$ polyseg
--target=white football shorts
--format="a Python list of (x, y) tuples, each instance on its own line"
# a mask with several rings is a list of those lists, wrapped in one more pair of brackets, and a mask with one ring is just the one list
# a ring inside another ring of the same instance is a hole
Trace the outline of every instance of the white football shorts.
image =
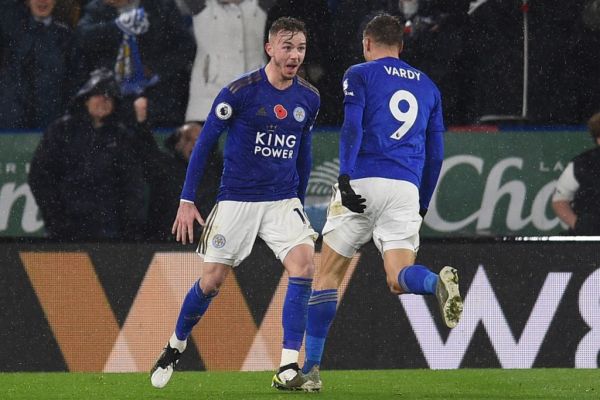
[(233, 266), (239, 265), (251, 252), (257, 235), (264, 240), (277, 257), (282, 261), (291, 249), (300, 244), (308, 244), (313, 246), (318, 235), (313, 229), (298, 197), (275, 201), (257, 202), (223, 201), (217, 203), (209, 215), (201, 237), (197, 252), (206, 262), (215, 262)]
[(366, 207), (365, 212), (361, 214), (352, 212), (341, 204), (341, 197), (336, 183), (333, 189), (333, 194), (328, 209), (327, 221), (323, 229), (324, 241), (336, 252), (346, 257), (352, 257), (360, 247), (372, 239), (382, 255), (386, 250), (397, 249), (410, 249), (417, 253), (419, 246), (419, 232), (422, 221), (419, 211), (419, 195), (418, 188), (410, 182), (383, 178), (364, 178), (350, 181), (351, 185), (355, 192), (366, 199)]

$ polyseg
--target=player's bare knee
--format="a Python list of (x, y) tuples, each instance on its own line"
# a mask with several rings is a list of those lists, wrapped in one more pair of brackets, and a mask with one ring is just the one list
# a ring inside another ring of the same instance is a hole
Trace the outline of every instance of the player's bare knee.
[(295, 277), (312, 279), (314, 275), (315, 267), (312, 258), (305, 257), (301, 258), (291, 259), (286, 259), (284, 265), (290, 277)]
[(223, 283), (223, 280), (213, 276), (209, 276), (207, 277), (203, 277), (200, 282), (200, 288), (206, 296), (212, 296), (217, 294), (219, 290)]
[(294, 272), (295, 276), (305, 278), (311, 278), (313, 277), (315, 272), (315, 268), (314, 263), (310, 262), (306, 262), (294, 265)]

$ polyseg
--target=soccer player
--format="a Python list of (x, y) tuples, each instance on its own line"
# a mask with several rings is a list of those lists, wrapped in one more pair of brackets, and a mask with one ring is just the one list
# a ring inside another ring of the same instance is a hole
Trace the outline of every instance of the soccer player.
[(459, 292), (457, 270), (444, 266), (439, 275), (422, 265), (414, 264), (419, 244), (419, 230), (437, 182), (443, 159), (443, 124), (440, 94), (434, 83), (423, 73), (399, 59), (403, 44), (403, 25), (398, 18), (385, 14), (374, 17), (363, 30), (363, 51), (366, 62), (349, 67), (343, 79), (344, 103), (345, 114), (340, 139), (340, 174), (328, 211), (327, 221), (323, 230), (322, 261), (309, 302), (306, 342), (306, 361), (302, 370), (314, 388), (321, 389), (319, 367), (327, 334), (336, 311), (339, 286), (356, 251), (371, 238), (382, 255), (389, 289), (395, 295), (408, 293), (437, 296), (445, 324), (451, 328), (457, 325), (462, 311), (462, 302)]
[[(299, 352), (305, 332), (307, 307), (314, 273), (314, 241), (317, 236), (303, 211), (303, 203), (311, 167), (311, 131), (319, 109), (320, 99), (317, 89), (296, 74), (304, 59), (307, 45), (305, 24), (297, 19), (282, 17), (272, 23), (265, 48), (270, 60), (265, 67), (246, 74), (223, 88), (215, 100), (190, 160), (177, 214), (172, 230), (178, 241), (192, 243), (194, 220), (204, 226), (197, 252), (203, 259), (203, 273), (184, 299), (174, 332), (151, 371), (151, 383), (159, 389), (167, 384), (186, 344), (190, 332), (205, 312), (232, 268), (238, 266), (250, 253), (257, 235), (263, 239), (282, 263), (289, 276), (282, 317), (283, 331), (283, 345), (280, 368), (273, 378), (272, 386), (284, 390), (303, 390), (305, 382), (297, 364)], [(196, 186), (202, 176), (209, 153), (221, 134), (228, 129), (224, 152), (224, 168), (217, 203), (205, 222), (194, 204)]]

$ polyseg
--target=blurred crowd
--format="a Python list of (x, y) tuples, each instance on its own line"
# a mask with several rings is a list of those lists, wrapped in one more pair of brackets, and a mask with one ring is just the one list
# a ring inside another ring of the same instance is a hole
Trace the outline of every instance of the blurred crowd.
[[(374, 14), (384, 11), (399, 16), (405, 20), (405, 43), (401, 58), (429, 75), (441, 88), (446, 126), (456, 126), (507, 119), (532, 124), (582, 124), (600, 108), (600, 69), (597, 64), (600, 41), (600, 0), (244, 0), (0, 0), (0, 130), (41, 129), (45, 134), (33, 160), (30, 182), (51, 236), (128, 238), (139, 234), (161, 240), (169, 236), (168, 224), (173, 216), (191, 149), (218, 91), (242, 73), (265, 65), (266, 28), (279, 16), (294, 16), (306, 22), (309, 33), (307, 57), (300, 73), (321, 91), (319, 125), (340, 126), (343, 117), (341, 79), (348, 66), (363, 61), (360, 36), (364, 25)], [(203, 184), (208, 199), (217, 190), (221, 161), (215, 149), (215, 182)], [(160, 127), (174, 129), (165, 144), (156, 144), (152, 131)], [(64, 224), (68, 220), (86, 221), (80, 227)], [(101, 200), (85, 193), (97, 193), (100, 188), (105, 195)], [(212, 202), (203, 200), (205, 215)], [(143, 215), (159, 216), (148, 223)], [(150, 200), (139, 206), (149, 190)], [(68, 212), (76, 213), (69, 218), (61, 218)]]
[(148, 119), (152, 126), (173, 127), (189, 121), (203, 121), (218, 90), (240, 74), (264, 64), (265, 27), (279, 16), (289, 15), (305, 20), (309, 30), (309, 48), (303, 75), (320, 90), (322, 96), (321, 125), (339, 126), (342, 116), (340, 81), (345, 69), (362, 60), (359, 36), (364, 22), (375, 13), (383, 11), (401, 16), (406, 22), (404, 59), (429, 75), (440, 87), (443, 96), (446, 124), (450, 126), (476, 123), (487, 115), (518, 115), (535, 124), (581, 124), (600, 107), (600, 70), (597, 65), (600, 36), (600, 0), (530, 0), (138, 0), (0, 0), (0, 129), (44, 129), (64, 112), (69, 101), (88, 78), (91, 71), (103, 67), (114, 72), (131, 118), (133, 100), (142, 95), (148, 99)]

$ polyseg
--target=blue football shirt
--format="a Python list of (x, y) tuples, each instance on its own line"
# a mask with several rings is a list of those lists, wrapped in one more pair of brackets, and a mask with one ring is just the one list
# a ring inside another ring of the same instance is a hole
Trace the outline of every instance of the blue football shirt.
[(296, 197), (303, 201), (309, 177), (311, 164), (311, 131), (319, 110), (320, 100), (318, 90), (298, 76), (289, 87), (281, 91), (270, 84), (263, 68), (244, 75), (223, 88), (214, 101), (212, 108), (192, 153), (181, 198), (193, 202), (197, 184), (202, 176), (208, 155), (222, 133), (228, 130), (224, 150), (224, 167), (217, 200), (254, 201), (272, 201)]
[[(346, 113), (340, 146), (340, 174), (348, 174), (353, 179), (376, 177), (405, 180), (413, 183), (420, 188), (421, 206), (427, 207), (437, 181), (443, 157), (443, 135), (444, 129), (440, 92), (434, 83), (422, 72), (412, 67), (398, 58), (388, 57), (351, 66), (347, 71), (343, 79), (344, 101)], [(357, 127), (351, 127), (353, 116), (357, 122)]]

